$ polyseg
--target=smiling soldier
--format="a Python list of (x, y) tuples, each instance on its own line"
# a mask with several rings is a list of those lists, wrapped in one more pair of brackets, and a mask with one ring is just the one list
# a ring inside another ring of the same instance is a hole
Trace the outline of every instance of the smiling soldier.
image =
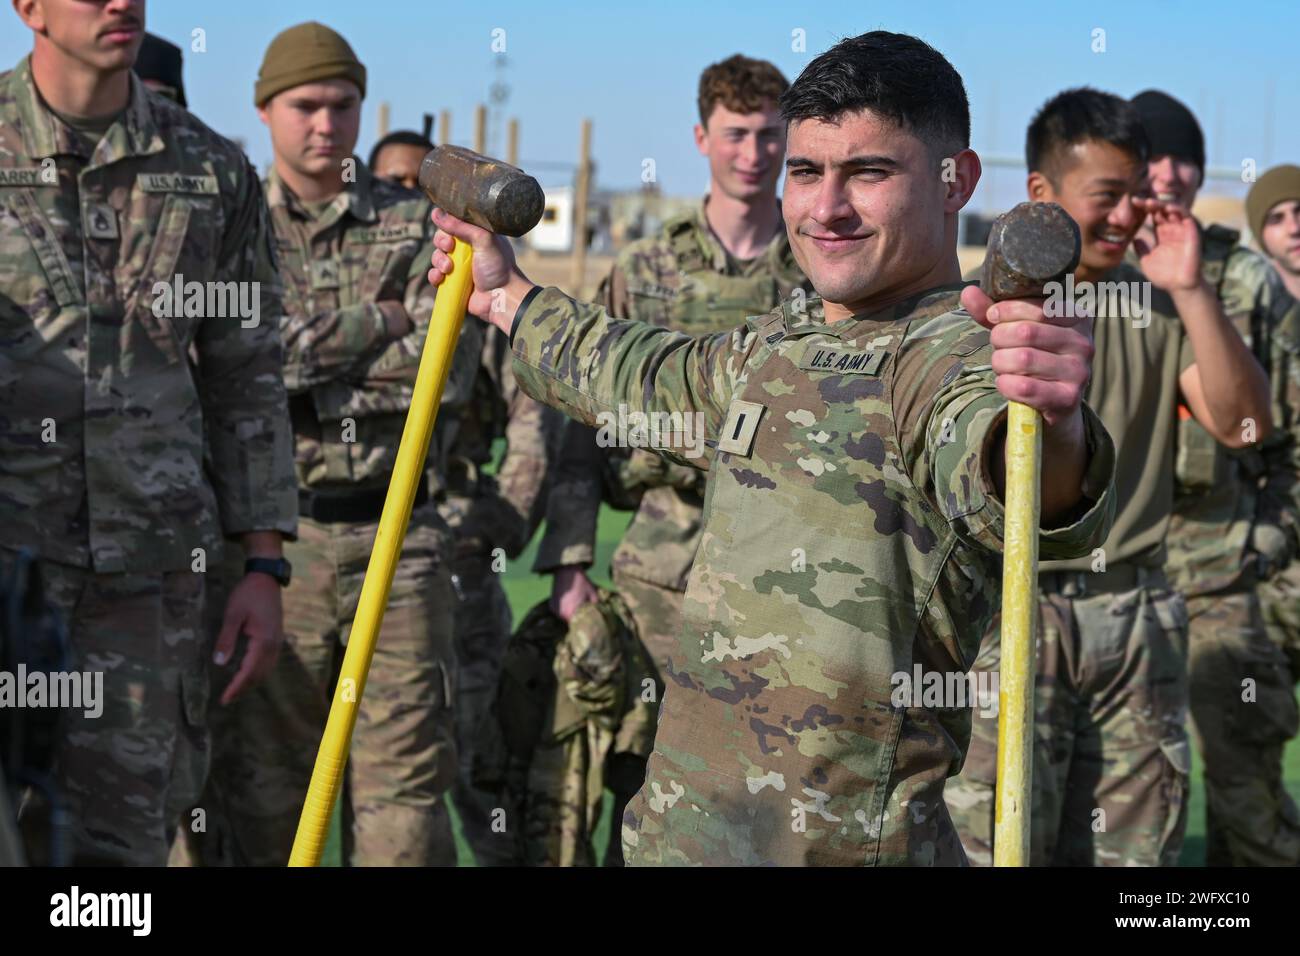
[[(729, 332), (697, 337), (607, 315), (602, 309), (535, 286), (518, 271), (505, 241), (439, 212), (432, 281), (443, 281), (454, 236), (472, 244), (475, 287), (469, 309), (512, 332), (517, 377), (525, 391), (587, 423), (623, 402), (636, 410), (703, 413), (711, 446), (701, 542), (687, 588), (679, 647), (682, 669), (668, 685), (645, 784), (623, 817), (624, 850), (630, 864), (936, 865), (966, 862), (943, 800), (944, 780), (960, 766), (970, 726), (967, 709), (892, 705), (891, 675), (914, 668), (962, 673), (970, 666), (997, 600), (1003, 517), (1005, 414), (1009, 397), (1044, 413), (1041, 547), (1044, 558), (1086, 555), (1108, 531), (1113, 448), (1097, 417), (1080, 402), (1092, 354), (1088, 319), (1045, 317), (1039, 301), (992, 302), (975, 287), (963, 288), (956, 253), (957, 217), (979, 181), (980, 160), (969, 148), (969, 112), (961, 78), (940, 54), (913, 36), (876, 32), (843, 41), (811, 62), (779, 103), (788, 127), (788, 177), (782, 210), (796, 260), (819, 294), (802, 315), (793, 299)], [(856, 371), (813, 369), (813, 358), (829, 350), (864, 358)], [(512, 304), (505, 312), (492, 311), (494, 295)]]

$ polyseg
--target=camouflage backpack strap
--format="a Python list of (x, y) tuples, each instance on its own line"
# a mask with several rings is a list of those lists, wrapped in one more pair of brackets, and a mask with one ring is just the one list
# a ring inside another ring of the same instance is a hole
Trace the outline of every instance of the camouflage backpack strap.
[[(1196, 421), (1185, 402), (1180, 400), (1175, 446), (1175, 477), (1180, 493), (1202, 495), (1229, 480), (1229, 462), (1224, 450)], [(1220, 299), (1228, 261), (1238, 243), (1240, 233), (1217, 224), (1202, 228), (1202, 275)], [(1252, 350), (1258, 350), (1262, 344), (1256, 328), (1250, 328)]]
[(1203, 229), (1202, 244), (1202, 274), (1215, 290), (1216, 296), (1220, 294), (1228, 260), (1235, 248), (1240, 244), (1240, 232), (1215, 223)]
[(692, 216), (679, 216), (668, 220), (664, 226), (664, 232), (678, 268), (682, 273), (693, 273), (712, 270), (712, 264), (700, 242), (697, 224)]

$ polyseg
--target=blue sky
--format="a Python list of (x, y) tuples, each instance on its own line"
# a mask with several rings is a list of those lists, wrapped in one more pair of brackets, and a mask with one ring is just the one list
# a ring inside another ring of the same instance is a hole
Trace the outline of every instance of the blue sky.
[[(917, 34), (949, 57), (964, 78), (972, 107), (973, 146), (983, 153), (1020, 155), (1024, 129), (1035, 108), (1059, 89), (1086, 83), (1128, 96), (1153, 85), (1182, 98), (1202, 120), (1210, 163), (1239, 167), (1243, 157), (1255, 158), (1261, 169), (1281, 161), (1300, 162), (1300, 84), (1295, 77), (1300, 36), (1300, 3), (1267, 1), (1238, 4), (1177, 0), (1060, 4), (1051, 0), (999, 2), (822, 3), (728, 2), (517, 2), (433, 3), (414, 0), (220, 0), (159, 0), (148, 7), (149, 28), (186, 48), (186, 82), (191, 108), (217, 131), (242, 138), (259, 169), (269, 160), (269, 140), (251, 105), (253, 83), (266, 44), (282, 28), (312, 18), (343, 32), (368, 68), (370, 79), (358, 152), (365, 156), (374, 138), (378, 102), (390, 102), (394, 126), (418, 126), (422, 112), (453, 111), (452, 141), (470, 142), (475, 104), (485, 102), (496, 75), (493, 30), (504, 29), (510, 96), (504, 114), (520, 118), (522, 164), (573, 162), (582, 118), (591, 117), (599, 186), (638, 186), (644, 158), (654, 158), (661, 186), (671, 195), (703, 192), (708, 173), (691, 140), (697, 79), (701, 68), (736, 51), (772, 60), (792, 79), (811, 58), (839, 38), (879, 28)], [(1022, 173), (988, 173), (974, 204), (994, 207), (1021, 199)], [(0, 64), (15, 63), (30, 47), (30, 36), (10, 8), (3, 11), (9, 21), (0, 33)], [(204, 30), (207, 52), (188, 51), (193, 30)], [(1093, 30), (1105, 30), (1105, 53), (1093, 53)], [(791, 49), (794, 30), (805, 30), (806, 52)], [(538, 165), (543, 182), (566, 174)], [(1269, 84), (1272, 88), (1272, 125), (1266, 123)]]

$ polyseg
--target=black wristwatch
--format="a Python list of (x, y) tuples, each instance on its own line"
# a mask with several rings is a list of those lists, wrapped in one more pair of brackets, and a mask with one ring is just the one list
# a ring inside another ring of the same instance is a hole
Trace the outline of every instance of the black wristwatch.
[(251, 573), (258, 572), (266, 574), (274, 578), (283, 587), (287, 587), (291, 579), (292, 566), (288, 560), (282, 557), (275, 559), (254, 557), (246, 560), (244, 570), (246, 575)]

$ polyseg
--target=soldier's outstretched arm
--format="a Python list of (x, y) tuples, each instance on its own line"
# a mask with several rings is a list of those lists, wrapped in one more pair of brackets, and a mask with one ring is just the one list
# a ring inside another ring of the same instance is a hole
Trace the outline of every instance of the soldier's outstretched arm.
[(556, 289), (536, 286), (518, 270), (508, 243), (488, 232), (435, 209), (434, 221), (439, 227), (429, 280), (438, 286), (453, 268), (449, 253), (456, 237), (472, 246), (474, 287), (467, 309), (509, 334), (514, 348), (516, 378), (525, 392), (584, 424), (595, 425), (635, 413), (701, 414), (705, 434), (716, 435), (722, 424), (736, 384), (756, 336), (746, 328), (710, 336), (692, 337), (641, 322), (613, 319), (598, 305), (577, 302)]

